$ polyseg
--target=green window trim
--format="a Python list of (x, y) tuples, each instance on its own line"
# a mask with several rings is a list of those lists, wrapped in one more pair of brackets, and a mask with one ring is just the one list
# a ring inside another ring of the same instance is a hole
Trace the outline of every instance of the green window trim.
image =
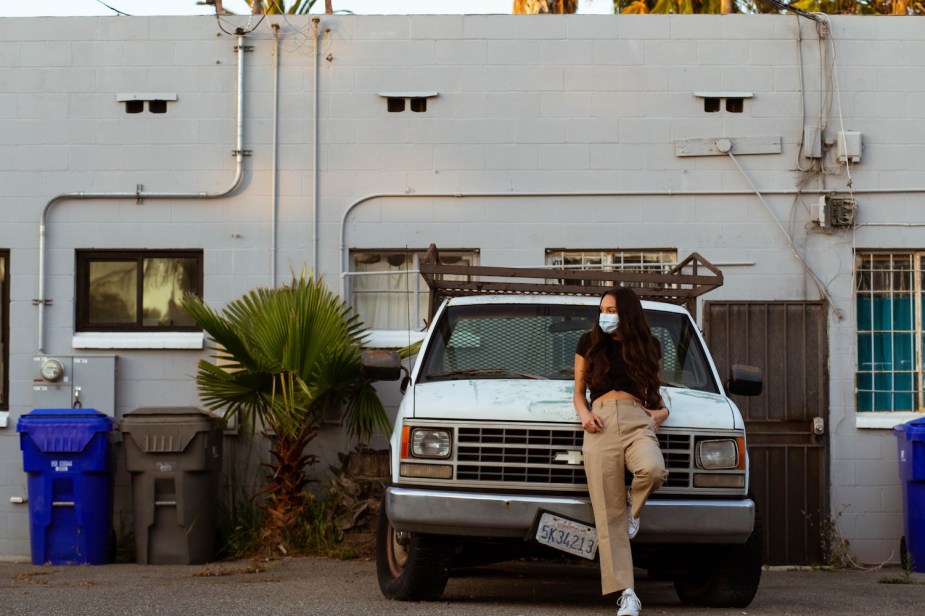
[(860, 252), (856, 253), (855, 278), (857, 325), (856, 409), (860, 412), (898, 412), (921, 411), (924, 405), (922, 360), (923, 340), (923, 263), (925, 252)]

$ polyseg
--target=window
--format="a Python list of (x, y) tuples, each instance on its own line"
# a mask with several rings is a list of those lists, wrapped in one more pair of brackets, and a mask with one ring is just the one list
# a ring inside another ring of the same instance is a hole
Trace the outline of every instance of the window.
[(77, 252), (77, 288), (76, 331), (107, 332), (131, 332), (200, 331), (195, 321), (180, 305), (185, 292), (202, 295), (203, 265), (202, 250), (145, 250), (135, 251), (113, 250), (88, 250)]
[(9, 315), (10, 293), (9, 270), (9, 260), (10, 254), (9, 250), (0, 250), (0, 375), (0, 409), (9, 410), (9, 373), (8, 369), (9, 347)]
[[(351, 302), (366, 327), (375, 330), (422, 330), (425, 325), (424, 321), (428, 314), (428, 287), (418, 272), (419, 260), (424, 251), (357, 250), (351, 252)], [(440, 249), (440, 258), (443, 263), (461, 265), (478, 265), (478, 250), (444, 250)]]
[(879, 251), (856, 254), (856, 285), (858, 364), (856, 378), (856, 402), (858, 411), (915, 411), (923, 408), (922, 342), (923, 288), (922, 275), (925, 252), (884, 253)]
[(607, 271), (621, 271), (658, 273), (667, 271), (677, 263), (677, 253), (676, 249), (586, 250), (546, 249), (546, 266), (582, 269), (589, 269)]

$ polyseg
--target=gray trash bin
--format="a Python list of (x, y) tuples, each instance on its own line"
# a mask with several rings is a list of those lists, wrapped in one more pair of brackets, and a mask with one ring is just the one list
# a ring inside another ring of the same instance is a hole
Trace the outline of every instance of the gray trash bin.
[(222, 434), (224, 420), (199, 409), (190, 407), (153, 407), (137, 409), (125, 415), (121, 423), (127, 468), (132, 477), (135, 540), (137, 562), (141, 564), (200, 564), (213, 559), (218, 503), (218, 478), (222, 462)]

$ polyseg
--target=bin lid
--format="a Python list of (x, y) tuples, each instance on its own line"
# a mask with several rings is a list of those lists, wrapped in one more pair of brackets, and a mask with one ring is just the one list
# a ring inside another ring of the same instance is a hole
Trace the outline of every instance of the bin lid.
[(195, 407), (142, 407), (125, 414), (120, 425), (122, 432), (134, 441), (140, 450), (146, 452), (183, 452), (198, 433), (216, 431), (224, 426), (224, 419)]
[(203, 416), (207, 418), (214, 419), (218, 417), (202, 409), (195, 407), (173, 406), (167, 407), (141, 407), (129, 412), (125, 414), (125, 417), (134, 416), (153, 416), (151, 415), (161, 416), (165, 415), (169, 416), (188, 415)]
[(898, 438), (902, 436), (911, 441), (925, 441), (925, 416), (896, 426), (893, 429), (894, 435)]
[(189, 407), (178, 406), (174, 407), (141, 407), (127, 413), (123, 417), (122, 423), (123, 431), (127, 431), (126, 424), (130, 427), (134, 424), (142, 423), (149, 424), (153, 423), (162, 424), (191, 423), (202, 424), (203, 429), (210, 429), (216, 425), (224, 426), (225, 420), (221, 417), (196, 407)]
[(81, 408), (64, 408), (60, 409), (35, 409), (17, 420), (17, 431), (28, 436), (39, 450), (45, 452), (82, 452), (97, 433), (112, 431), (114, 424), (113, 419), (95, 409)]

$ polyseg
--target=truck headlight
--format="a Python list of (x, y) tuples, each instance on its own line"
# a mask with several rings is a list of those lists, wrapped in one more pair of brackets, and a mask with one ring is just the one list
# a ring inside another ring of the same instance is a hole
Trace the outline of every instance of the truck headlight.
[(429, 429), (421, 429), (412, 429), (411, 440), (411, 452), (414, 457), (423, 458), (430, 458), (445, 459), (450, 457), (451, 453), (451, 439), (449, 430)]
[(738, 448), (735, 440), (725, 439), (720, 440), (705, 440), (698, 442), (696, 450), (696, 463), (698, 467), (708, 470), (731, 469), (736, 468), (738, 464)]

